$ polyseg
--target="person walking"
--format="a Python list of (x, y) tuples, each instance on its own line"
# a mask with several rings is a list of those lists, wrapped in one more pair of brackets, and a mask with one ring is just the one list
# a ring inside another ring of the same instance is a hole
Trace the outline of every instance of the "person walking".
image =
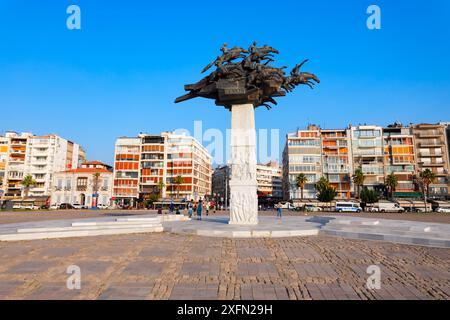
[(282, 216), (282, 206), (281, 202), (279, 202), (276, 207), (277, 209), (277, 218), (280, 218), (281, 220)]
[(171, 201), (169, 206), (169, 210), (170, 214), (173, 214), (174, 209), (174, 205), (173, 201)]
[(188, 205), (188, 214), (189, 218), (192, 218), (193, 212), (193, 207), (192, 202), (189, 202)]
[(201, 220), (202, 210), (203, 209), (202, 206), (203, 208), (202, 199), (201, 201), (200, 199), (198, 204), (196, 214), (197, 212), (197, 219), (200, 220)]

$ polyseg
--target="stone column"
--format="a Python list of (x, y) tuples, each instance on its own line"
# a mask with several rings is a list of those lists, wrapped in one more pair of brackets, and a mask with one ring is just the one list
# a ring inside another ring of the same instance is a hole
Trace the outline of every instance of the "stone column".
[(253, 104), (243, 104), (241, 105), (233, 105), (231, 108), (231, 157), (230, 161), (231, 171), (231, 176), (229, 184), (230, 190), (230, 224), (241, 225), (250, 225), (258, 223), (258, 201), (257, 196), (256, 163), (256, 138), (254, 108)]

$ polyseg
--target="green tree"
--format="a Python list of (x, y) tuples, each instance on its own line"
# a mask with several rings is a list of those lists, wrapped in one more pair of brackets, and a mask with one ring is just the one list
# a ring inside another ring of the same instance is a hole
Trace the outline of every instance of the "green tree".
[(95, 204), (94, 208), (96, 208), (98, 203), (98, 193), (100, 184), (100, 180), (101, 174), (98, 172), (94, 173), (93, 174), (93, 195), (94, 193), (93, 197), (95, 198), (94, 206)]
[(321, 178), (316, 184), (316, 188), (318, 192), (317, 197), (317, 199), (321, 202), (327, 203), (331, 203), (335, 198), (337, 194), (336, 190), (331, 186), (329, 182), (325, 177), (321, 177)]
[(316, 189), (318, 192), (319, 193), (323, 190), (328, 188), (330, 186), (329, 182), (325, 177), (321, 177), (317, 183), (316, 184)]
[(166, 186), (163, 180), (162, 179), (160, 180), (159, 181), (157, 185), (158, 191), (159, 189), (160, 196), (162, 199), (162, 194), (163, 190), (165, 187)]
[(177, 178), (176, 176), (173, 182), (176, 186), (177, 192), (177, 199), (179, 199), (179, 186), (184, 183), (184, 178), (182, 176), (178, 175)]
[(354, 183), (357, 187), (357, 197), (361, 198), (360, 191), (361, 193), (361, 188), (364, 184), (365, 176), (361, 168), (357, 168), (355, 171), (354, 175), (352, 177)]
[(419, 173), (419, 175), (417, 178), (417, 180), (422, 191), (423, 195), (424, 202), (425, 208), (425, 212), (427, 212), (427, 199), (429, 196), (429, 186), (436, 180), (436, 176), (434, 172), (427, 168)]
[(392, 172), (387, 176), (385, 181), (385, 185), (388, 190), (388, 192), (391, 199), (398, 185), (398, 179), (396, 175)]
[(296, 180), (296, 187), (300, 189), (301, 191), (301, 200), (303, 200), (303, 193), (305, 185), (308, 181), (308, 180), (307, 176), (303, 173), (301, 173), (297, 175)]
[(27, 198), (29, 193), (30, 188), (36, 185), (36, 182), (31, 175), (26, 175), (28, 176), (25, 176), (21, 183), (24, 188), (24, 197)]
[(363, 187), (361, 191), (360, 196), (361, 202), (365, 203), (366, 204), (372, 204), (379, 201), (380, 197), (380, 193), (375, 190), (371, 189), (366, 188), (368, 187)]

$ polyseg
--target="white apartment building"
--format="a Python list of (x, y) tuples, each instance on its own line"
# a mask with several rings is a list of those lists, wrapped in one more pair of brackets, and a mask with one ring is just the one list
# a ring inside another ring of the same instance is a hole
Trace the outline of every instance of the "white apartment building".
[(375, 188), (384, 182), (384, 167), (383, 136), (383, 128), (379, 126), (365, 125), (358, 126), (350, 126), (353, 161), (353, 171), (359, 168), (361, 168), (365, 176), (364, 185), (370, 188)]
[[(30, 189), (28, 195), (31, 197), (46, 196), (50, 196), (52, 188), (53, 173), (77, 167), (85, 160), (85, 152), (79, 145), (60, 137), (56, 135), (36, 136), (30, 133), (25, 133), (7, 132), (4, 136), (0, 137), (0, 178), (3, 182), (0, 193), (3, 200), (19, 198), (24, 195), (23, 190), (22, 181), (25, 176), (31, 175), (37, 184)], [(4, 178), (1, 179), (2, 174)]]
[(305, 174), (308, 181), (304, 187), (303, 194), (303, 199), (315, 199), (317, 194), (315, 186), (316, 182), (322, 177), (322, 153), (320, 129), (318, 127), (310, 125), (307, 130), (299, 130), (296, 132), (287, 134), (285, 147), (283, 153), (283, 199), (301, 199), (301, 191), (296, 186), (296, 177), (301, 173)]
[(110, 206), (113, 186), (113, 176), (112, 167), (106, 164), (96, 161), (84, 162), (79, 168), (77, 168), (55, 173), (53, 179), (53, 189), (51, 195), (51, 204), (59, 205), (63, 203), (78, 204), (91, 208), (100, 205)]
[(257, 184), (258, 198), (263, 198), (275, 200), (282, 200), (283, 195), (282, 188), (282, 170), (280, 166), (277, 162), (270, 162), (266, 164), (258, 164), (257, 167), (257, 174), (256, 172)]
[(30, 196), (42, 196), (51, 194), (53, 186), (53, 177), (54, 173), (63, 171), (67, 169), (78, 168), (85, 159), (84, 152), (79, 145), (60, 137), (56, 135), (49, 135), (45, 136), (33, 136), (28, 139), (24, 175), (31, 175), (36, 181), (36, 185), (28, 191)]
[[(134, 206), (138, 200), (143, 201), (153, 194), (157, 194), (162, 198), (197, 200), (211, 194), (211, 180), (212, 174), (211, 163), (212, 159), (207, 150), (197, 140), (190, 136), (168, 132), (163, 132), (157, 135), (141, 134), (137, 137), (122, 137), (117, 139), (115, 149), (114, 180), (113, 200), (120, 206)], [(184, 179), (181, 184), (174, 183), (178, 175)], [(161, 191), (158, 186), (161, 181), (165, 184)]]

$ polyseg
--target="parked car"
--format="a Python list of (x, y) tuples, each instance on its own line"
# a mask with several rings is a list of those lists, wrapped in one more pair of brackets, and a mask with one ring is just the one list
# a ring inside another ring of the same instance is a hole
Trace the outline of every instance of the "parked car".
[(42, 205), (38, 208), (41, 210), (46, 210), (50, 209), (50, 206), (48, 205)]
[(293, 205), (293, 204), (289, 202), (285, 202), (287, 203), (282, 204), (282, 209), (285, 209), (294, 211), (298, 211), (302, 208)]
[(109, 206), (104, 204), (98, 204), (97, 207), (99, 209), (109, 209)]
[(442, 213), (450, 213), (450, 208), (442, 207), (437, 207), (435, 210), (435, 212)]
[(304, 211), (309, 212), (314, 212), (323, 211), (322, 208), (319, 207), (315, 205), (311, 204), (305, 204), (303, 207)]
[(405, 208), (401, 207), (399, 204), (392, 202), (378, 202), (372, 207), (375, 212), (393, 212), (402, 213), (406, 211)]
[(77, 209), (88, 209), (88, 208), (87, 206), (76, 203), (71, 205), (74, 207), (72, 208)]
[(358, 213), (362, 211), (362, 209), (359, 205), (359, 204), (352, 202), (336, 202), (335, 210), (338, 212), (356, 212)]
[(54, 204), (50, 205), (49, 209), (54, 210), (55, 210), (59, 209), (60, 205), (58, 204)]
[(63, 203), (59, 205), (59, 209), (65, 210), (68, 209), (75, 209), (73, 205), (69, 203)]

